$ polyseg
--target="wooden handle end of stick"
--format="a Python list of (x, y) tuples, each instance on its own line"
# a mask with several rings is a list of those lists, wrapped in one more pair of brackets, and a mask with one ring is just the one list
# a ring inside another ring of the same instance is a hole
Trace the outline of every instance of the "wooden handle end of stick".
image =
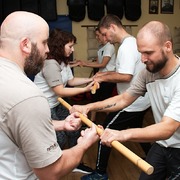
[(154, 169), (153, 166), (152, 166), (141, 158), (134, 153), (122, 144), (117, 141), (113, 141), (111, 144), (112, 146), (122, 154), (128, 159), (132, 162), (147, 174), (149, 175), (153, 173)]
[(143, 159), (139, 158), (136, 163), (136, 165), (146, 173), (146, 174), (151, 175), (154, 171), (154, 167), (149, 164), (145, 161)]
[(98, 83), (96, 82), (95, 82), (91, 90), (91, 93), (94, 94), (95, 94), (98, 87)]
[(151, 175), (154, 171), (154, 167), (152, 165), (150, 168), (149, 166), (149, 170), (148, 168), (146, 173), (149, 175)]
[(137, 164), (135, 164), (147, 174), (150, 175), (154, 172), (154, 167), (148, 164), (147, 162), (140, 158), (137, 162)]

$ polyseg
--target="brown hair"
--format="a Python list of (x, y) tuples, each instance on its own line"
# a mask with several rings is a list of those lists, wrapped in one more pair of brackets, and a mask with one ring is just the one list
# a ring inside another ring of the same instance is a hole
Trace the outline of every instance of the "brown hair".
[(50, 31), (48, 42), (49, 50), (49, 51), (47, 59), (55, 59), (60, 65), (62, 61), (63, 62), (67, 65), (70, 60), (70, 57), (66, 57), (64, 56), (65, 52), (65, 50), (64, 48), (67, 43), (72, 42), (76, 43), (77, 39), (76, 38), (72, 33), (65, 31), (60, 30), (60, 29), (57, 28)]
[(98, 29), (102, 28), (101, 27), (105, 28), (109, 28), (110, 26), (110, 24), (114, 24), (118, 26), (119, 27), (123, 28), (122, 22), (121, 21), (118, 16), (112, 14), (108, 14), (105, 16), (99, 21), (98, 25)]

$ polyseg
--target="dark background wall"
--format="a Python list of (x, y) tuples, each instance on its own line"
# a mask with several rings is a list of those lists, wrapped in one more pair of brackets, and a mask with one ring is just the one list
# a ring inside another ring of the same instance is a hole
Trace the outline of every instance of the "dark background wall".
[(47, 21), (52, 21), (57, 19), (57, 13), (56, 0), (0, 0), (0, 23), (2, 23), (2, 22), (6, 16), (12, 12), (20, 10), (23, 10), (35, 13), (39, 15), (45, 19)]

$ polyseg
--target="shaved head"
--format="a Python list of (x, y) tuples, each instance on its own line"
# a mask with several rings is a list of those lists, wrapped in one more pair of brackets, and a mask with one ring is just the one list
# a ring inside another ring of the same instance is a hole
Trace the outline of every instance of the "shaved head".
[(0, 56), (9, 60), (13, 61), (19, 65), (25, 72), (27, 74), (35, 74), (40, 71), (43, 66), (45, 60), (49, 51), (49, 49), (47, 43), (49, 35), (49, 27), (47, 23), (43, 18), (36, 14), (24, 11), (17, 11), (8, 15), (3, 22), (0, 28), (1, 28), (0, 33)]
[(140, 30), (137, 35), (137, 39), (145, 38), (149, 38), (153, 37), (158, 43), (162, 45), (163, 43), (167, 41), (171, 41), (172, 43), (172, 38), (169, 27), (165, 24), (161, 23), (163, 22), (156, 21), (152, 21), (148, 23), (143, 26)]
[(138, 49), (141, 54), (143, 63), (146, 64), (146, 69), (151, 72), (154, 73), (160, 72), (163, 76), (164, 75), (168, 74), (170, 70), (168, 69), (169, 65), (170, 64), (172, 59), (174, 59), (172, 38), (170, 30), (167, 25), (161, 22), (157, 21), (151, 21), (143, 26), (140, 30), (137, 35), (137, 43)]
[(5, 39), (11, 39), (18, 40), (24, 37), (33, 38), (36, 36), (37, 36), (42, 33), (42, 29), (44, 28), (48, 28), (48, 25), (44, 19), (37, 15), (33, 13), (22, 11), (16, 11), (7, 16), (5, 20), (3, 22), (1, 26), (0, 37), (1, 41), (3, 41)]

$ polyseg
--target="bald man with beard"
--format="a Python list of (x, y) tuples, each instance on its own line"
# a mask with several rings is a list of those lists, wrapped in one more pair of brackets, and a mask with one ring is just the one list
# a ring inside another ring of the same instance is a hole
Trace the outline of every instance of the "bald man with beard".
[(80, 162), (85, 152), (92, 144), (98, 140), (98, 137), (95, 126), (82, 132), (82, 136), (78, 140), (77, 145), (70, 149), (64, 150), (62, 151), (57, 142), (55, 131), (67, 130), (71, 131), (79, 129), (81, 126), (81, 121), (78, 113), (74, 113), (69, 116), (63, 121), (56, 121), (51, 119), (50, 109), (46, 98), (38, 88), (26, 75), (37, 74), (43, 66), (45, 60), (49, 51), (47, 43), (49, 35), (49, 29), (48, 25), (44, 19), (37, 15), (29, 12), (22, 11), (18, 11), (12, 13), (6, 17), (1, 26), (0, 33), (0, 96), (0, 170), (0, 179), (22, 179), (27, 180), (31, 179), (58, 180), (73, 170)]

